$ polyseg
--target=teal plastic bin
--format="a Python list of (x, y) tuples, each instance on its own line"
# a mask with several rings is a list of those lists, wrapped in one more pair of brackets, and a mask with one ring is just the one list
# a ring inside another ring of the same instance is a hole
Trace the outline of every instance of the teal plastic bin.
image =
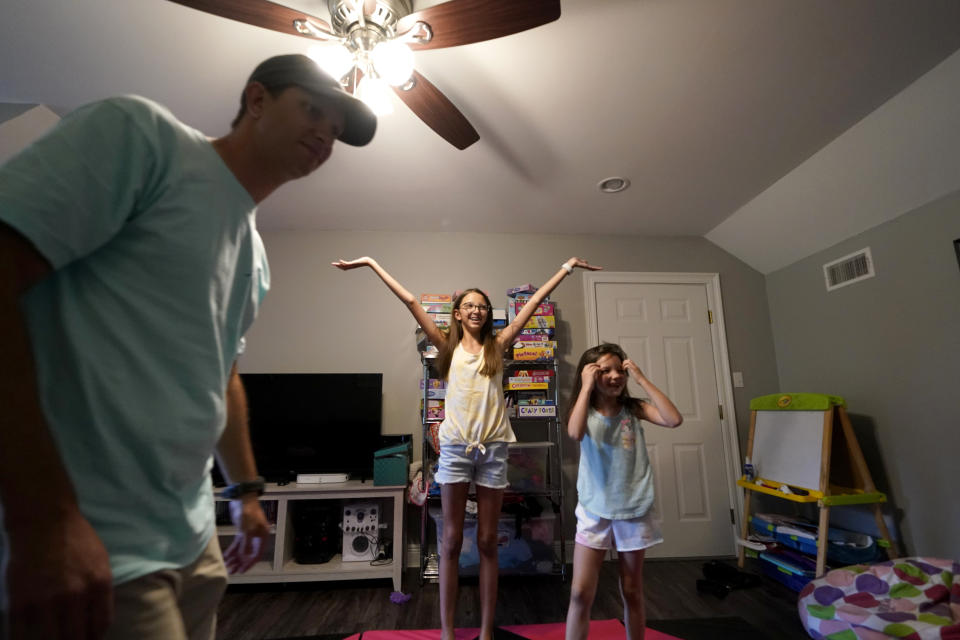
[(408, 481), (408, 474), (411, 451), (409, 442), (398, 445), (377, 450), (374, 455), (374, 486), (391, 486), (406, 485)]

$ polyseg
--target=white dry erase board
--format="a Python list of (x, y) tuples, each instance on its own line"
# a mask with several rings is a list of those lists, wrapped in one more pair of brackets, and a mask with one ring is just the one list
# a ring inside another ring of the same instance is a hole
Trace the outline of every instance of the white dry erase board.
[(751, 460), (759, 477), (775, 482), (815, 491), (821, 490), (820, 480), (823, 446), (825, 411), (756, 411)]

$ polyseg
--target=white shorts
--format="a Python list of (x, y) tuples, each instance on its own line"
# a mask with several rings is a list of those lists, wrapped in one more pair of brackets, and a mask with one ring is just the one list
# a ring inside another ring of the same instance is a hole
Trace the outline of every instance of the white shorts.
[(596, 549), (607, 550), (613, 548), (621, 552), (642, 550), (663, 542), (662, 534), (653, 517), (653, 508), (643, 516), (624, 520), (611, 520), (597, 516), (589, 512), (578, 502), (575, 512), (577, 523), (575, 542), (584, 546)]

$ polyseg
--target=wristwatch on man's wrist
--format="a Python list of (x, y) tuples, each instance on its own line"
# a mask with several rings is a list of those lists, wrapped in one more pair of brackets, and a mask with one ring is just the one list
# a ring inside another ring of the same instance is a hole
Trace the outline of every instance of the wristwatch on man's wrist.
[(254, 493), (258, 496), (262, 495), (265, 491), (265, 479), (259, 476), (253, 480), (234, 483), (229, 485), (222, 491), (221, 496), (225, 498), (234, 499), (240, 498), (244, 495)]

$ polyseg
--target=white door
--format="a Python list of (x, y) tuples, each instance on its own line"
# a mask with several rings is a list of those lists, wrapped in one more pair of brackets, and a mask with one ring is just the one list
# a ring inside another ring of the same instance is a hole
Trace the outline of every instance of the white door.
[[(648, 557), (685, 557), (728, 555), (734, 553), (734, 533), (731, 516), (732, 510), (720, 413), (720, 400), (708, 312), (706, 284), (655, 284), (597, 282), (594, 287), (597, 336), (603, 341), (616, 343), (675, 404), (684, 418), (682, 425), (674, 430), (644, 422), (645, 439), (655, 478), (655, 516), (662, 528), (665, 542), (648, 550)], [(642, 389), (631, 380), (630, 392), (633, 397), (643, 397)]]

